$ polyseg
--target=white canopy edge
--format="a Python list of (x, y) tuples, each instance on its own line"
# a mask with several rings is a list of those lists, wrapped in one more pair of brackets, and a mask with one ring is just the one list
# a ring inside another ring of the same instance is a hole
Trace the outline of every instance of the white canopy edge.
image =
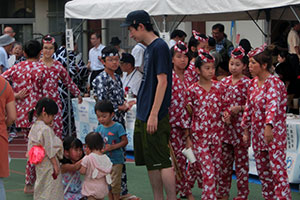
[[(300, 0), (74, 0), (66, 3), (65, 8), (65, 18), (86, 19), (121, 19), (126, 17), (128, 13), (134, 10), (145, 10), (152, 16), (168, 16), (168, 20), (172, 20), (176, 17), (181, 16), (186, 16), (184, 20), (187, 21), (207, 21), (244, 20), (249, 19), (249, 15), (245, 11), (249, 11), (250, 15), (255, 19), (266, 19), (266, 14), (261, 10), (274, 8), (271, 12), (271, 19), (277, 19), (282, 18), (291, 20), (295, 20), (295, 17), (288, 7), (292, 5), (300, 5)], [(297, 6), (296, 12), (299, 16), (300, 12)]]

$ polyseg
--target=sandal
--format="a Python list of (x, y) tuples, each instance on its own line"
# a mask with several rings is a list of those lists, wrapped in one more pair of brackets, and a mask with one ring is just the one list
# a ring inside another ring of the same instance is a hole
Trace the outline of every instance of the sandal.
[(128, 194), (122, 196), (121, 195), (120, 200), (142, 200), (142, 199), (134, 195)]

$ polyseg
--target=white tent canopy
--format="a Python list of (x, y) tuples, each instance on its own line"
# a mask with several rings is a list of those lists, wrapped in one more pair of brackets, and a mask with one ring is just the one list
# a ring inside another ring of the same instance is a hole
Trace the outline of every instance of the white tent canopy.
[(197, 21), (242, 20), (251, 19), (251, 17), (255, 19), (268, 19), (268, 13), (271, 19), (283, 19), (296, 20), (296, 17), (288, 6), (294, 6), (295, 12), (299, 15), (300, 11), (297, 5), (300, 5), (300, 0), (72, 0), (74, 1), (67, 2), (65, 6), (65, 18), (90, 19), (118, 19), (125, 18), (130, 11), (137, 10), (145, 10), (152, 16), (168, 16), (168, 20), (174, 20), (175, 17), (184, 16), (184, 21)]

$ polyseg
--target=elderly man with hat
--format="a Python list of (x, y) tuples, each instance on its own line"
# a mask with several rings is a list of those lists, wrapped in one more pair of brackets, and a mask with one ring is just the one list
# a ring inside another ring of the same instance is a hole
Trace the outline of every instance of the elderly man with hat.
[(121, 40), (117, 37), (112, 37), (110, 43), (110, 45), (114, 46), (118, 51), (118, 52), (120, 56), (121, 58), (122, 56), (122, 54), (125, 53), (125, 50), (121, 48), (120, 49)]
[(12, 48), (13, 44), (15, 40), (14, 38), (6, 34), (5, 34), (1, 36), (0, 37), (0, 73), (2, 73), (8, 69), (8, 55)]

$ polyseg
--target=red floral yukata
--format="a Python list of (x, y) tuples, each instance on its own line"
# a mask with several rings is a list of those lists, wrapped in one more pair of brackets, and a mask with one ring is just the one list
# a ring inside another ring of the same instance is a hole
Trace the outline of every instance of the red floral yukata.
[[(29, 122), (28, 116), (28, 112), (35, 108), (37, 101), (42, 98), (42, 93), (44, 81), (45, 66), (41, 63), (28, 61), (23, 61), (13, 66), (1, 75), (12, 83), (12, 87), (15, 93), (17, 93), (26, 87), (28, 95), (24, 99), (20, 100), (21, 99), (16, 99), (17, 118), (15, 122), (17, 128), (23, 128), (23, 131), (29, 133), (29, 128), (31, 127), (32, 123)], [(28, 160), (26, 167), (26, 171), (25, 182), (27, 184), (33, 185), (35, 181), (36, 177), (35, 169), (34, 165), (31, 165)]]
[[(283, 199), (291, 200), (291, 195), (286, 168), (286, 151), (287, 141), (286, 118), (286, 113), (287, 93), (283, 82), (271, 74), (260, 88), (258, 85), (258, 81), (257, 77), (251, 80), (249, 91), (249, 96), (243, 116), (242, 127), (245, 129), (250, 129), (252, 140), (252, 145), (256, 162), (256, 165), (259, 177), (262, 184), (262, 194), (265, 199), (276, 199), (285, 200)], [(267, 144), (264, 139), (264, 131), (267, 124), (272, 125), (273, 141)]]
[(17, 128), (30, 128), (32, 123), (29, 122), (28, 116), (28, 112), (32, 110), (36, 105), (37, 101), (42, 97), (43, 77), (42, 77), (44, 72), (45, 66), (39, 62), (23, 61), (13, 66), (3, 73), (2, 76), (7, 80), (12, 83), (13, 92), (17, 93), (26, 87), (28, 95), (24, 99), (20, 100), (21, 99), (16, 99), (16, 104), (17, 118), (15, 122)]
[(182, 151), (185, 147), (186, 141), (183, 137), (185, 133), (184, 134), (184, 129), (190, 128), (188, 124), (182, 117), (186, 111), (184, 107), (185, 105), (185, 101), (184, 99), (187, 87), (188, 87), (188, 82), (185, 75), (185, 79), (183, 82), (177, 75), (174, 70), (172, 73), (172, 92), (171, 103), (169, 109), (169, 114), (170, 120), (169, 120), (171, 127), (170, 141), (176, 157), (177, 162), (182, 174), (181, 180), (176, 180), (176, 192), (181, 196), (187, 196), (192, 194), (191, 188), (194, 184), (195, 180), (191, 180), (197, 177), (192, 173), (194, 173), (193, 168), (194, 164), (190, 165), (187, 170), (186, 165), (187, 161), (186, 157), (182, 153)]
[[(248, 154), (248, 145), (244, 144), (243, 139), (243, 128), (241, 127), (241, 123), (243, 115), (243, 112), (240, 112), (236, 115), (231, 115), (231, 125), (225, 125), (224, 134), (224, 140), (222, 146), (221, 169), (218, 192), (218, 198), (229, 197), (230, 190), (233, 171), (233, 164), (235, 161), (235, 168), (237, 179), (237, 184), (238, 192), (237, 196), (241, 199), (247, 199), (249, 193), (248, 182), (249, 161)], [(230, 103), (229, 108), (233, 106), (245, 106), (247, 99), (247, 92), (249, 87), (250, 81), (249, 77), (244, 76), (238, 81), (234, 85), (232, 82), (232, 76), (229, 76), (222, 79), (221, 82), (225, 85), (226, 89), (226, 101)]]
[(44, 96), (52, 99), (57, 103), (59, 110), (57, 114), (55, 115), (53, 127), (54, 133), (60, 138), (62, 138), (63, 127), (62, 120), (62, 103), (60, 97), (60, 95), (58, 89), (59, 85), (58, 87), (59, 80), (61, 80), (63, 84), (67, 87), (74, 96), (78, 96), (80, 95), (80, 91), (68, 74), (66, 70), (59, 61), (54, 60), (52, 65), (51, 67), (47, 67), (46, 73), (44, 73), (44, 79), (46, 80), (44, 86), (43, 94)]
[(212, 81), (211, 89), (207, 91), (200, 86), (198, 82), (189, 87), (186, 93), (186, 104), (190, 106), (193, 111), (192, 115), (186, 114), (185, 118), (190, 122), (191, 131), (192, 135), (193, 149), (196, 158), (196, 162), (199, 167), (200, 172), (196, 174), (202, 176), (202, 200), (215, 199), (217, 198), (216, 191), (218, 176), (219, 176), (221, 156), (224, 124), (222, 121), (222, 113), (226, 107), (225, 96), (225, 87), (220, 82)]
[(189, 66), (188, 67), (185, 71), (185, 73), (184, 71), (186, 81), (188, 85), (189, 86), (190, 86), (195, 83), (199, 81), (199, 76), (195, 70), (195, 66), (194, 62), (190, 62)]

